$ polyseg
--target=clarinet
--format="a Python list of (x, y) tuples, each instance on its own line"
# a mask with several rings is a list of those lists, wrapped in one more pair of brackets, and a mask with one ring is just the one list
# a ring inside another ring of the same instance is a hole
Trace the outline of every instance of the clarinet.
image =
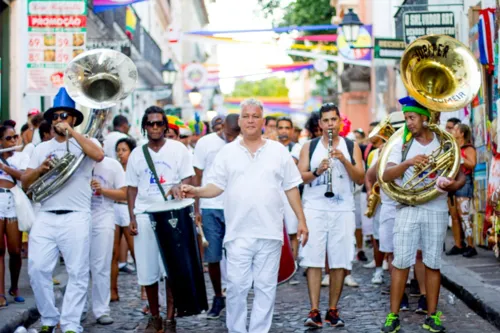
[[(327, 188), (325, 193), (325, 197), (330, 198), (334, 197), (336, 195), (333, 193), (332, 182), (332, 175), (333, 171), (331, 165), (330, 166), (326, 172), (327, 172)], [(333, 132), (330, 128), (328, 131), (328, 154), (327, 158), (330, 159), (331, 151), (332, 153), (333, 139)]]

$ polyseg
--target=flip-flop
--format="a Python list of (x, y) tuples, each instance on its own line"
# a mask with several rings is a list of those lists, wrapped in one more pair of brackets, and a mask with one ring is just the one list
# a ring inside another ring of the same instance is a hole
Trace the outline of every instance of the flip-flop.
[(13, 297), (15, 303), (17, 303), (21, 304), (25, 303), (25, 299), (23, 297), (15, 295), (13, 291), (13, 290), (10, 289), (9, 291), (9, 295)]
[(7, 308), (8, 306), (7, 298), (4, 296), (6, 295), (0, 294), (0, 298), (3, 298), (5, 300), (5, 304), (0, 305), (0, 310)]

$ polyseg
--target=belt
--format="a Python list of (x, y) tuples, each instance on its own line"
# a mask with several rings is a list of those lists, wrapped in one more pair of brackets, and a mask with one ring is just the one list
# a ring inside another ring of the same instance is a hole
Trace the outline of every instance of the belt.
[(52, 213), (58, 215), (62, 215), (70, 213), (72, 213), (75, 211), (67, 210), (51, 210), (53, 211), (48, 211), (46, 212)]
[(10, 189), (0, 188), (0, 193), (10, 193), (11, 192)]
[(126, 205), (128, 204), (124, 202), (114, 201), (115, 204)]

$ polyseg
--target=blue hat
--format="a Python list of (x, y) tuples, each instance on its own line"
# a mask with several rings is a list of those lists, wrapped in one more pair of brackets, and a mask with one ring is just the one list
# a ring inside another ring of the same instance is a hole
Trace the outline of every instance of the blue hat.
[(71, 112), (72, 116), (76, 117), (76, 121), (75, 126), (80, 125), (83, 121), (84, 117), (82, 113), (75, 108), (75, 102), (69, 95), (64, 87), (62, 87), (57, 94), (54, 99), (53, 107), (44, 112), (44, 119), (50, 123), (53, 118), (53, 113), (57, 111), (64, 111)]

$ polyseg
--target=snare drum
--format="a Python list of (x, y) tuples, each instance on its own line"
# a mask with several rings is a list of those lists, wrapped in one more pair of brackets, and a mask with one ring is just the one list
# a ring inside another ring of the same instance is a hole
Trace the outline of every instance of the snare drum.
[(185, 199), (183, 200), (174, 200), (155, 203), (145, 211), (151, 215), (152, 227), (155, 233), (163, 263), (173, 292), (174, 303), (178, 317), (196, 315), (208, 310), (208, 306), (202, 262), (197, 241), (197, 234), (194, 219), (194, 199)]
[(286, 282), (292, 278), (296, 272), (296, 267), (294, 258), (293, 253), (289, 239), (289, 236), (286, 229), (286, 226), (283, 227), (284, 241), (281, 254), (279, 271), (278, 274), (278, 285)]

